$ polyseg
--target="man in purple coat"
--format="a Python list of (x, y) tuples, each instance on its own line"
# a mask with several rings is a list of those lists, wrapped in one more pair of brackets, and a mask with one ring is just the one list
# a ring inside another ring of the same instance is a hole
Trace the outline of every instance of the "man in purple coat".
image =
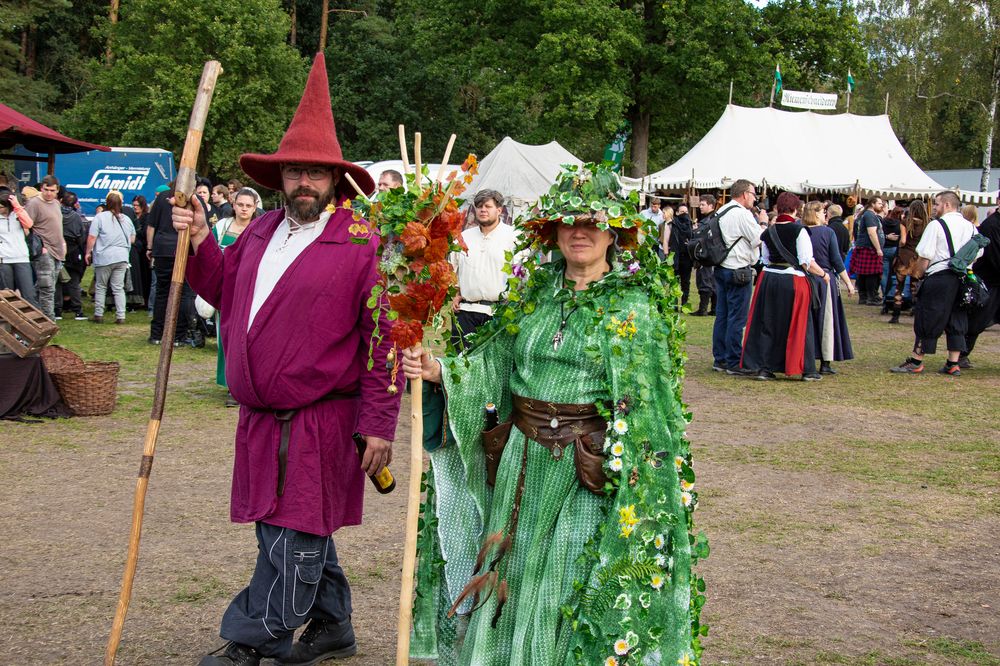
[[(343, 159), (332, 116), (325, 64), (321, 53), (315, 59), (301, 103), (276, 153), (243, 155), (239, 163), (248, 176), (262, 186), (285, 193), (286, 207), (257, 218), (223, 254), (206, 225), (204, 205), (196, 199), (193, 209), (173, 208), (174, 227), (190, 229), (192, 251), (186, 275), (195, 291), (220, 311), (229, 388), (241, 407), (237, 430), (231, 504), (233, 522), (255, 522), (258, 550), (256, 568), (248, 586), (235, 597), (223, 616), (220, 635), (230, 643), (200, 661), (201, 666), (256, 666), (264, 656), (276, 658), (279, 664), (302, 665), (355, 654), (350, 588), (338, 561), (331, 534), (342, 526), (360, 524), (365, 474), (374, 475), (390, 462), (403, 374), (394, 385), (382, 363), (367, 371), (368, 347), (375, 324), (366, 303), (377, 277), (375, 246), (350, 243), (351, 212), (341, 206), (351, 191), (342, 175), (348, 171), (367, 192), (376, 189), (367, 171)], [(382, 342), (374, 353), (384, 359), (389, 349), (389, 322), (382, 318)], [(361, 463), (351, 436), (357, 431), (368, 444)], [(293, 646), (293, 632), (308, 621), (308, 626)]]

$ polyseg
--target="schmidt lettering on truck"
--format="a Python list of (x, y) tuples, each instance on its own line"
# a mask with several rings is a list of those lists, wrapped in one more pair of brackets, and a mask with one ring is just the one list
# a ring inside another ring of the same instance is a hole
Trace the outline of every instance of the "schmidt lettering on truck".
[[(83, 214), (90, 216), (95, 214), (97, 206), (104, 203), (108, 191), (113, 189), (121, 192), (127, 206), (137, 194), (144, 196), (150, 205), (155, 197), (157, 187), (171, 183), (175, 176), (173, 154), (166, 150), (151, 148), (114, 147), (110, 152), (90, 151), (72, 154), (59, 154), (55, 160), (55, 174), (65, 188), (77, 194)], [(43, 163), (20, 162), (16, 164), (16, 171), (24, 183), (35, 183), (47, 174), (47, 165)], [(21, 164), (26, 166), (29, 173), (22, 169)]]

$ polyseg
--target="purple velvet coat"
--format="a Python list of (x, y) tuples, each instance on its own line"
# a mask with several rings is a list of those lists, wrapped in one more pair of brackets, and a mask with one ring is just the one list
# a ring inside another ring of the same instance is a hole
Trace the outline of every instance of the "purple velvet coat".
[[(318, 535), (329, 535), (342, 526), (361, 523), (365, 479), (352, 437), (353, 432), (393, 440), (404, 379), (399, 371), (397, 395), (387, 393), (389, 378), (384, 359), (391, 346), (388, 335), (390, 324), (383, 315), (380, 322), (382, 341), (376, 350), (373, 370), (367, 372), (368, 344), (375, 324), (366, 303), (377, 277), (376, 244), (361, 245), (350, 243), (351, 212), (338, 207), (320, 236), (295, 259), (258, 312), (249, 331), (247, 327), (258, 266), (271, 237), (284, 217), (284, 211), (273, 211), (257, 218), (223, 254), (211, 233), (189, 259), (186, 276), (195, 291), (220, 311), (228, 387), (241, 406), (237, 430), (230, 513), (234, 522), (261, 521)], [(278, 457), (281, 425), (269, 410), (299, 409), (291, 423), (284, 494), (277, 497)], [(329, 392), (360, 393), (360, 398), (320, 401)]]

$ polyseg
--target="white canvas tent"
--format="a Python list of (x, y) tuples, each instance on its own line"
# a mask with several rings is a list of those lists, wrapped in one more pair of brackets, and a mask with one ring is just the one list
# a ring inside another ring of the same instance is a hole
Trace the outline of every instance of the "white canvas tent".
[[(931, 196), (945, 188), (921, 170), (903, 148), (891, 127), (888, 116), (829, 115), (810, 112), (792, 112), (769, 108), (747, 108), (730, 104), (712, 129), (678, 162), (645, 178), (643, 190), (686, 189), (692, 184), (697, 189), (728, 188), (736, 179), (745, 178), (757, 184), (801, 193), (818, 192), (851, 193), (858, 189), (863, 197), (878, 195), (888, 199), (903, 199)], [(996, 203), (996, 195), (964, 190), (960, 194), (963, 201), (985, 205)]]
[(537, 200), (540, 195), (546, 193), (554, 182), (563, 164), (581, 165), (582, 161), (555, 141), (542, 145), (522, 144), (506, 136), (480, 163), (479, 172), (464, 194), (466, 201), (471, 200), (477, 192), (483, 189), (494, 189), (502, 194), (515, 215)]

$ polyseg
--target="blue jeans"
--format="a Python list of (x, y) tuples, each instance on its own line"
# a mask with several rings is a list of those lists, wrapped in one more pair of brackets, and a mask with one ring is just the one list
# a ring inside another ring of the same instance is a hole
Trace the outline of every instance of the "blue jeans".
[(891, 267), (898, 251), (898, 247), (885, 247), (883, 250), (883, 268), (880, 286), (884, 300), (888, 301), (893, 299), (895, 295), (896, 283), (897, 282), (895, 274)]
[(741, 357), (743, 332), (746, 324), (754, 284), (738, 285), (733, 282), (734, 269), (716, 267), (714, 273), (717, 298), (716, 314), (712, 339), (713, 355), (715, 363), (727, 368), (735, 368), (739, 366)]

